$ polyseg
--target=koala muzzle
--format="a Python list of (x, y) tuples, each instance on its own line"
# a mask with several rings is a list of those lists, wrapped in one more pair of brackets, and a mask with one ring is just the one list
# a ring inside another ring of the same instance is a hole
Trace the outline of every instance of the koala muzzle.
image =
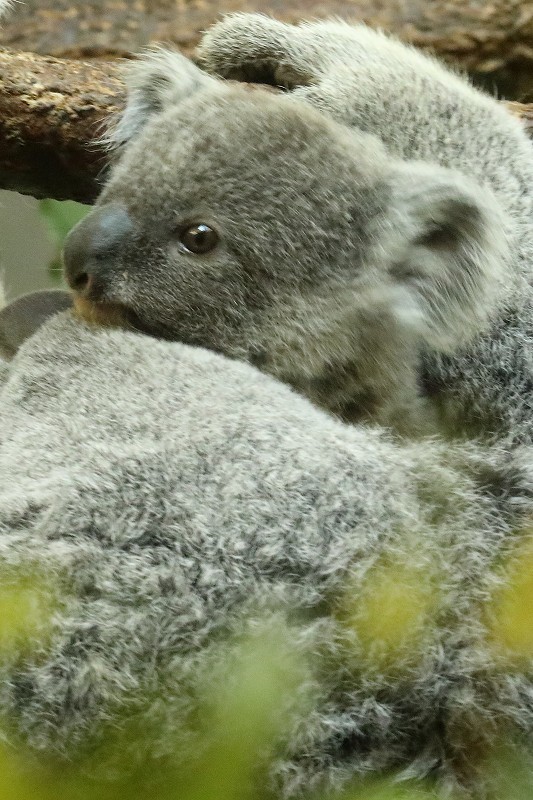
[(118, 204), (107, 204), (96, 209), (74, 227), (66, 239), (63, 254), (65, 277), (71, 289), (77, 294), (88, 299), (99, 299), (105, 291), (108, 280), (116, 270), (124, 244), (130, 239), (134, 228), (133, 223), (126, 209)]

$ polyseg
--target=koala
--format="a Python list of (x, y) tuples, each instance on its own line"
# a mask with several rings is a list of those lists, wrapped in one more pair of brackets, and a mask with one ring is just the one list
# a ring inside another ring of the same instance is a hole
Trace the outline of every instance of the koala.
[[(406, 435), (440, 434), (531, 442), (532, 319), (530, 270), (533, 257), (533, 147), (522, 128), (500, 105), (430, 58), (364, 26), (324, 22), (288, 26), (260, 14), (228, 16), (206, 34), (198, 52), (204, 71), (176, 53), (157, 49), (130, 68), (127, 107), (107, 137), (116, 162), (93, 212), (70, 234), (64, 253), (66, 274), (78, 313), (93, 322), (121, 324), (158, 337), (202, 346), (252, 364), (296, 389), (321, 407), (349, 422), (372, 421)], [(281, 84), (286, 92), (261, 92), (217, 77)]]
[[(44, 758), (46, 781), (77, 764), (101, 777), (111, 731), (124, 729), (119, 764), (108, 770), (117, 781), (125, 768), (135, 776), (147, 759), (155, 781), (170, 759), (189, 776), (210, 739), (201, 736), (201, 700), (209, 686), (210, 697), (233, 693), (239, 702), (241, 686), (234, 683), (235, 646), (251, 635), (261, 640), (265, 624), (280, 630), (280, 646), (303, 665), (287, 682), (283, 719), (268, 759), (266, 776), (246, 796), (277, 798), (329, 797), (355, 779), (393, 772), (400, 778), (432, 777), (444, 792), (479, 799), (508, 797), (509, 787), (492, 795), (491, 768), (502, 742), (521, 754), (531, 788), (531, 747), (533, 734), (532, 635), (516, 639), (507, 627), (509, 609), (527, 603), (531, 582), (517, 580), (517, 563), (531, 564), (532, 473), (530, 448), (517, 448), (512, 455), (497, 446), (397, 439), (379, 427), (346, 425), (251, 365), (206, 350), (121, 330), (90, 326), (63, 312), (49, 320), (0, 367), (0, 569), (2, 593), (18, 575), (37, 588), (43, 580), (58, 597), (54, 604), (35, 593), (20, 607), (40, 610), (43, 619), (21, 639), (3, 637), (0, 664), (1, 737), (24, 750), (25, 766)], [(98, 785), (104, 796), (128, 796), (119, 788), (113, 793), (102, 780)], [(396, 617), (398, 603), (409, 610), (401, 625)], [(146, 789), (145, 797), (167, 796), (167, 792)]]
[[(10, 727), (1, 736), (24, 742), (33, 752), (74, 761), (132, 713), (156, 736), (149, 746), (154, 763), (175, 756), (175, 727), (193, 720), (183, 739), (194, 749), (203, 747), (194, 722), (203, 687), (224, 691), (232, 643), (270, 617), (286, 625), (287, 643), (308, 666), (287, 703), (288, 718), (268, 767), (268, 797), (295, 798), (337, 791), (356, 777), (393, 771), (403, 778), (432, 776), (443, 791), (481, 800), (495, 796), (487, 766), (502, 743), (514, 746), (526, 765), (530, 785), (533, 726), (531, 640), (514, 642), (506, 622), (520, 564), (530, 565), (533, 487), (528, 410), (531, 231), (531, 145), (505, 110), (432, 61), (368, 29), (327, 23), (289, 27), (260, 16), (238, 15), (214, 27), (200, 48), (204, 71), (177, 55), (158, 50), (132, 69), (127, 109), (108, 137), (117, 159), (96, 210), (69, 236), (64, 263), (78, 318), (62, 312), (32, 335), (30, 298), (1, 312), (0, 341), (9, 362), (0, 363), (0, 565), (28, 576), (40, 564), (66, 588), (50, 622), (49, 640), (1, 654), (0, 705)], [(398, 596), (381, 592), (386, 575), (420, 601), (399, 645), (387, 654), (387, 637), (364, 621), (373, 605), (385, 619)], [(282, 83), (287, 92), (269, 95), (214, 76)], [(487, 443), (409, 438), (433, 430), (486, 437)], [(148, 745), (126, 738), (127, 759), (134, 772)], [(43, 300), (42, 317), (71, 301), (56, 294)], [(343, 422), (377, 421), (373, 428)]]

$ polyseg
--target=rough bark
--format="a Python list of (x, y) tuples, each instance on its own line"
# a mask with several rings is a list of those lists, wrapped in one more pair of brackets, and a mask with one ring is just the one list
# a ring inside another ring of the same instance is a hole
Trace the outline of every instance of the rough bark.
[(18, 4), (0, 32), (0, 44), (16, 49), (64, 57), (121, 56), (129, 54), (154, 40), (173, 42), (190, 55), (199, 38), (200, 33), (223, 13), (237, 10), (265, 12), (287, 21), (336, 15), (352, 21), (361, 20), (395, 33), (404, 40), (434, 51), (450, 62), (461, 66), (491, 88), (495, 86), (509, 99), (533, 100), (533, 4), (519, 0), (225, 0), (131, 0), (94, 0), (82, 3), (75, 0), (24, 0), (24, 4)]
[(59, 60), (28, 53), (13, 53), (0, 50), (0, 187), (39, 197), (49, 197), (90, 202), (98, 193), (98, 177), (105, 165), (102, 151), (95, 144), (104, 117), (119, 108), (123, 102), (123, 85), (120, 79), (118, 65), (111, 63), (87, 63), (77, 60)]
[[(98, 61), (61, 60), (32, 54), (0, 51), (0, 187), (36, 196), (92, 202), (98, 193), (106, 163), (105, 155), (97, 143), (104, 118), (122, 108), (124, 101), (124, 90), (118, 65), (112, 62)], [(533, 105), (512, 103), (508, 107), (533, 129)]]

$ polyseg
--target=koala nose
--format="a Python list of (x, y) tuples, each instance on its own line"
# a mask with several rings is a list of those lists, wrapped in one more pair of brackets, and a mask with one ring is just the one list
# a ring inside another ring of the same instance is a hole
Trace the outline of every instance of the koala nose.
[(71, 289), (78, 294), (88, 298), (105, 288), (106, 281), (116, 266), (116, 260), (123, 245), (133, 232), (133, 223), (125, 208), (118, 204), (108, 204), (94, 210), (74, 227), (66, 239), (63, 252), (64, 270), (66, 279)]

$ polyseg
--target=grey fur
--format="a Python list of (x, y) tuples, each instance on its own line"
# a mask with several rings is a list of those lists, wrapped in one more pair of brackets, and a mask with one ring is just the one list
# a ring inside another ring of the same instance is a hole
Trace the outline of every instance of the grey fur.
[[(502, 731), (527, 748), (531, 744), (533, 709), (530, 659), (517, 663), (489, 643), (491, 597), (502, 580), (502, 563), (529, 538), (519, 533), (531, 517), (533, 498), (529, 451), (513, 456), (469, 446), (450, 447), (431, 441), (401, 445), (378, 430), (344, 425), (253, 367), (204, 350), (123, 331), (91, 328), (63, 313), (43, 326), (0, 371), (0, 552), (3, 568), (17, 568), (24, 575), (45, 564), (46, 574), (67, 584), (64, 602), (56, 611), (49, 645), (3, 652), (0, 670), (0, 704), (18, 735), (42, 754), (75, 757), (108, 720), (142, 708), (142, 698), (155, 697), (144, 707), (145, 727), (157, 733), (148, 746), (158, 759), (177, 746), (175, 732), (189, 716), (202, 685), (218, 691), (213, 665), (230, 646), (227, 637), (257, 628), (266, 615), (285, 622), (290, 633), (286, 645), (309, 662), (294, 697), (308, 697), (290, 709), (290, 722), (269, 772), (275, 797), (298, 797), (313, 789), (337, 789), (355, 775), (399, 768), (407, 777), (435, 773), (443, 786), (484, 797), (486, 775), (475, 757), (488, 753)], [(371, 647), (338, 614), (348, 594), (356, 610), (382, 558), (424, 576), (433, 575), (436, 602), (420, 639), (398, 652), (392, 669), (381, 667)], [(133, 765), (146, 754), (146, 744), (130, 738), (124, 762)], [(200, 747), (192, 729), (183, 746)]]
[[(533, 255), (533, 149), (523, 130), (502, 107), (432, 60), (367, 28), (327, 22), (290, 27), (260, 15), (232, 15), (207, 33), (199, 53), (207, 68), (227, 77), (270, 79), (292, 89), (284, 96), (265, 95), (215, 81), (178, 54), (155, 53), (130, 68), (130, 102), (108, 139), (122, 154), (98, 203), (96, 215), (117, 204), (129, 213), (135, 231), (104, 262), (85, 253), (88, 271), (97, 269), (101, 282), (95, 304), (100, 318), (123, 307), (126, 322), (158, 336), (203, 345), (254, 364), (298, 389), (320, 405), (351, 421), (370, 419), (409, 434), (435, 432), (497, 435), (530, 442), (531, 318), (530, 266)], [(206, 222), (221, 231), (221, 245), (207, 256), (190, 256), (179, 245), (180, 230), (190, 222)], [(96, 224), (89, 216), (79, 230)]]

